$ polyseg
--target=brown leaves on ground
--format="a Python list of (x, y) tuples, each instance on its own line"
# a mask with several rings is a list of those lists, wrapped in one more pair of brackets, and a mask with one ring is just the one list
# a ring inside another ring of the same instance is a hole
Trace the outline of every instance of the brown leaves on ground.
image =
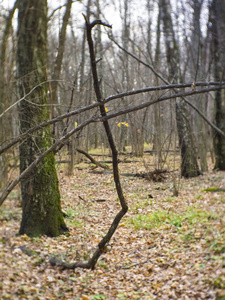
[[(112, 239), (105, 254), (101, 256), (94, 271), (81, 269), (67, 270), (51, 267), (49, 263), (49, 256), (54, 255), (69, 262), (87, 260), (93, 252), (101, 239), (107, 231), (115, 215), (120, 208), (115, 189), (112, 174), (93, 174), (89, 165), (84, 164), (75, 167), (73, 176), (67, 177), (65, 166), (60, 166), (59, 172), (62, 200), (62, 208), (66, 215), (66, 222), (70, 229), (69, 233), (56, 238), (43, 237), (37, 238), (31, 238), (17, 235), (21, 216), (21, 209), (18, 204), (18, 200), (8, 199), (0, 209), (0, 299), (124, 299), (225, 299), (225, 193), (216, 191), (217, 188), (223, 189), (225, 184), (225, 172), (211, 172), (193, 179), (179, 179), (175, 172), (171, 172), (163, 182), (153, 182), (142, 178), (121, 176), (124, 191), (129, 204), (129, 210)], [(121, 173), (127, 172), (140, 173), (146, 172), (142, 158), (139, 163), (120, 164)], [(173, 197), (174, 184), (179, 191), (178, 197)], [(145, 164), (150, 166), (152, 162), (150, 157), (145, 157)], [(215, 191), (207, 192), (208, 187), (215, 187)], [(17, 190), (12, 197), (16, 197)]]

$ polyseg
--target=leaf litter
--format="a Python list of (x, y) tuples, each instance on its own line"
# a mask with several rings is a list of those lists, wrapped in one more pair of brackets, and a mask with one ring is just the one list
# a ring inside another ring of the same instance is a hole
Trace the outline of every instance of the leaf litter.
[[(62, 200), (62, 206), (66, 221), (71, 231), (56, 238), (43, 237), (31, 238), (25, 235), (18, 236), (21, 214), (21, 208), (18, 200), (12, 199), (7, 200), (0, 209), (0, 299), (130, 299), (225, 299), (225, 194), (223, 194), (225, 173), (212, 171), (193, 179), (179, 179), (179, 193), (177, 197), (173, 197), (174, 174), (169, 174), (160, 182), (150, 181), (145, 178), (126, 176), (121, 176), (124, 191), (129, 205), (129, 209), (108, 246), (106, 253), (100, 257), (95, 270), (76, 269), (72, 270), (64, 270), (50, 266), (49, 257), (56, 254), (60, 259), (70, 262), (88, 260), (100, 241), (107, 231), (115, 215), (120, 208), (113, 180), (112, 173), (94, 174), (89, 164), (82, 167), (78, 165), (74, 169), (74, 176), (67, 176), (66, 166), (59, 166), (59, 177)], [(121, 173), (141, 173), (146, 172), (141, 158), (138, 163), (135, 157), (135, 163), (120, 163)], [(146, 157), (145, 164), (151, 164), (150, 158)]]

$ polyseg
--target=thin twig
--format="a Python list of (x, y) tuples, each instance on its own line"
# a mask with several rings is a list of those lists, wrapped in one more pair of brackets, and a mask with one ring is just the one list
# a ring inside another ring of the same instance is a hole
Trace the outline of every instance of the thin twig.
[[(33, 91), (37, 89), (39, 87), (45, 84), (56, 80), (50, 80), (42, 82), (34, 87), (26, 94), (21, 98), (19, 99), (5, 110), (0, 114), (0, 118), (1, 118), (10, 110), (15, 106), (20, 103), (20, 102), (24, 100), (32, 104), (32, 105), (39, 106), (52, 106), (51, 104), (47, 104), (43, 105), (34, 103), (26, 99), (29, 95), (33, 93)], [(58, 80), (56, 81), (60, 81), (62, 80)]]

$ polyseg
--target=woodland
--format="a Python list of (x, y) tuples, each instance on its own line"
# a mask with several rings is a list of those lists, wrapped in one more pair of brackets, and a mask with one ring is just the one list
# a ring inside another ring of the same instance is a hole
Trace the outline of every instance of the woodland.
[(0, 194), (0, 299), (211, 299), (225, 299), (225, 69), (225, 0), (152, 0), (78, 1), (68, 0), (46, 1), (24, 0), (4, 1), (0, 2)]

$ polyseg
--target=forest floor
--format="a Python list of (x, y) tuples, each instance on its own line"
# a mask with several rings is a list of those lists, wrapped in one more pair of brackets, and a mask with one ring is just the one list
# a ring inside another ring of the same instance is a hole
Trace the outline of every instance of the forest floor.
[[(73, 176), (68, 176), (65, 164), (58, 165), (58, 170), (62, 200), (62, 208), (66, 215), (65, 220), (71, 232), (56, 238), (42, 237), (33, 238), (17, 235), (21, 218), (21, 207), (18, 199), (19, 190), (15, 190), (0, 209), (0, 299), (102, 299), (204, 299), (225, 299), (225, 172), (210, 171), (201, 176), (191, 179), (179, 179), (177, 168), (173, 156), (165, 166), (169, 172), (160, 177), (153, 178), (157, 181), (132, 176), (128, 174), (144, 173), (155, 170), (155, 157), (149, 154), (141, 158), (126, 157), (127, 161), (120, 163), (121, 180), (129, 209), (108, 246), (108, 250), (100, 258), (94, 270), (77, 269), (73, 270), (64, 270), (50, 265), (49, 256), (56, 255), (68, 262), (88, 260), (107, 231), (116, 214), (120, 209), (112, 174), (99, 168), (95, 169), (86, 160), (75, 166)], [(178, 196), (174, 196), (174, 185), (178, 191)], [(99, 156), (95, 159), (102, 160)], [(124, 156), (120, 159), (124, 161)]]

